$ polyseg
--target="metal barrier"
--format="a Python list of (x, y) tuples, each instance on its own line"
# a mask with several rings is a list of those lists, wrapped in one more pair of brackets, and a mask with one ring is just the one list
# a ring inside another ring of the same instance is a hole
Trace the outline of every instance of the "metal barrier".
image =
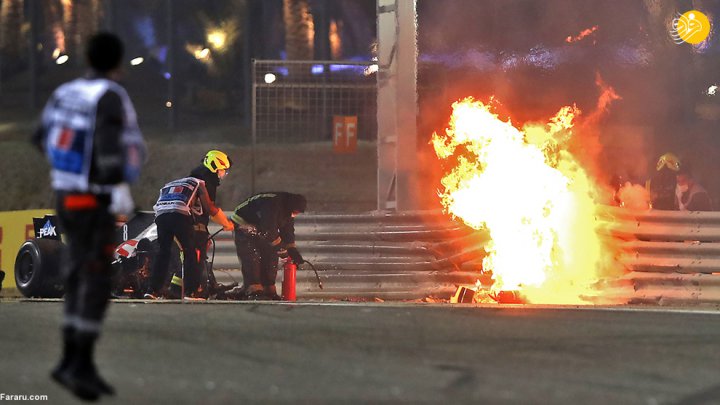
[[(300, 299), (326, 298), (343, 299), (419, 299), (430, 296), (447, 299), (458, 285), (474, 284), (482, 276), (482, 260), (485, 255), (484, 247), (489, 237), (486, 232), (475, 231), (439, 212), (374, 213), (351, 215), (307, 214), (296, 217), (296, 237), (303, 256), (317, 266), (325, 289), (318, 288), (313, 271), (303, 265), (297, 275), (297, 292)], [(638, 212), (605, 206), (600, 213), (610, 224), (607, 231), (619, 241), (621, 248), (617, 258), (629, 271), (618, 279), (602, 280), (603, 296), (615, 298), (612, 302), (619, 302), (668, 305), (714, 303), (720, 303), (720, 213), (689, 213), (656, 211)], [(222, 232), (216, 238), (214, 267), (219, 281), (224, 282), (242, 280), (231, 232)], [(211, 225), (211, 233), (220, 228)]]
[(688, 240), (706, 242), (720, 242), (720, 212), (691, 212), (669, 211), (636, 211), (613, 207), (604, 207), (603, 214), (609, 218), (614, 219), (612, 230), (614, 236), (623, 239), (629, 238), (641, 240), (662, 242), (681, 241)]
[[(299, 248), (305, 258), (315, 264), (323, 281), (324, 289), (318, 288), (314, 273), (305, 265), (297, 274), (297, 294), (300, 299), (420, 299), (430, 296), (447, 299), (458, 285), (471, 285), (486, 277), (482, 272), (482, 261), (489, 236), (486, 232), (473, 230), (437, 211), (432, 212), (372, 213), (351, 215), (305, 214), (296, 218), (296, 235)], [(609, 225), (606, 231), (619, 241), (620, 251), (616, 257), (629, 271), (620, 278), (600, 280), (602, 292), (596, 303), (619, 302), (663, 305), (716, 304), (720, 302), (720, 213), (689, 213), (656, 211), (638, 212), (605, 206), (600, 212)], [(222, 282), (241, 281), (240, 266), (230, 232), (222, 232), (216, 238), (214, 266), (218, 280)], [(212, 225), (210, 231), (214, 233), (220, 228)]]
[[(303, 215), (296, 218), (296, 234), (298, 246), (304, 257), (316, 266), (323, 281), (324, 289), (318, 287), (314, 274), (306, 264), (297, 275), (297, 292), (300, 299), (318, 298), (357, 299), (361, 298), (400, 299), (417, 299), (433, 295), (448, 298), (458, 284), (474, 284), (478, 278), (487, 237), (485, 233), (474, 231), (450, 219), (438, 212), (417, 212), (400, 214), (377, 213), (358, 215)], [(239, 263), (230, 233), (221, 233), (217, 240), (215, 263), (216, 275), (220, 281), (240, 280)]]
[(720, 302), (720, 212), (636, 211), (611, 207), (605, 207), (603, 213), (606, 217), (613, 220), (609, 232), (621, 241), (621, 253), (617, 259), (630, 271), (619, 281), (633, 288), (628, 302), (663, 304), (692, 304)]
[[(459, 284), (474, 284), (481, 275), (484, 245), (489, 236), (484, 232), (474, 231), (438, 212), (411, 212), (407, 213), (376, 213), (356, 215), (304, 215), (296, 218), (296, 232), (299, 246), (304, 256), (319, 268), (325, 289), (318, 289), (312, 271), (299, 271), (297, 295), (301, 298), (326, 298), (353, 299), (357, 298), (416, 299), (434, 295), (447, 299)], [(611, 223), (608, 232), (620, 241), (621, 252), (618, 258), (629, 271), (623, 276), (605, 283), (605, 295), (618, 297), (621, 302), (665, 305), (711, 303), (720, 302), (720, 276), (713, 273), (720, 273), (720, 213), (691, 213), (655, 211), (639, 212), (605, 206), (600, 212)], [(222, 269), (218, 274), (219, 278), (239, 277), (239, 266), (230, 234), (226, 233), (218, 240), (215, 267)]]

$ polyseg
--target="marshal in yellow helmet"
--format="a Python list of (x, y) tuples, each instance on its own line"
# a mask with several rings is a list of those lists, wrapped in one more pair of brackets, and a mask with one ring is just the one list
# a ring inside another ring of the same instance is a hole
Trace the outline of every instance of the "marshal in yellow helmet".
[(671, 153), (664, 153), (659, 159), (656, 166), (657, 171), (661, 171), (664, 166), (671, 170), (676, 172), (680, 170), (680, 166), (681, 162), (675, 154)]
[(222, 170), (227, 171), (231, 167), (232, 163), (231, 159), (224, 152), (217, 150), (208, 151), (203, 160), (203, 165), (209, 169), (213, 173), (217, 173), (218, 170)]

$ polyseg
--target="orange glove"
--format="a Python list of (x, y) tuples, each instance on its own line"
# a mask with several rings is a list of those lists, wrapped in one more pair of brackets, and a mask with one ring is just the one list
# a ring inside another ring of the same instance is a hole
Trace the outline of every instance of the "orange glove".
[(223, 226), (223, 230), (227, 231), (231, 231), (234, 229), (234, 225), (226, 216), (222, 209), (218, 209), (217, 215), (211, 216), (211, 220), (216, 223), (222, 226)]

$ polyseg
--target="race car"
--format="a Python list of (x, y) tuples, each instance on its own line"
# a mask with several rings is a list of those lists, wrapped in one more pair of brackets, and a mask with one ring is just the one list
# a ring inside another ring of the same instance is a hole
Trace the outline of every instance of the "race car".
[[(25, 242), (21, 246), (16, 257), (14, 272), (16, 285), (19, 291), (26, 297), (57, 298), (63, 295), (61, 268), (62, 252), (65, 246), (62, 240), (62, 233), (55, 215), (47, 215), (42, 218), (34, 218), (33, 223), (36, 237)], [(150, 212), (139, 212), (129, 221), (119, 224), (115, 236), (117, 245), (113, 258), (113, 286), (112, 293), (114, 297), (128, 297), (141, 298), (146, 289), (151, 267), (158, 249), (157, 236), (157, 229), (154, 222), (154, 214)], [(179, 248), (174, 244), (170, 264), (170, 275), (181, 268), (181, 258)], [(205, 265), (203, 275), (212, 274), (212, 269)]]

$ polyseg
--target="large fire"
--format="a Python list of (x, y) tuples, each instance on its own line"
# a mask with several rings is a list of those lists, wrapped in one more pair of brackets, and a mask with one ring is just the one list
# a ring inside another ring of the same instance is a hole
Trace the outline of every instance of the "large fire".
[(519, 291), (529, 303), (572, 304), (588, 303), (587, 298), (598, 294), (593, 286), (603, 265), (604, 242), (596, 230), (602, 225), (596, 214), (598, 187), (566, 147), (573, 134), (573, 125), (581, 111), (575, 106), (565, 106), (545, 124), (524, 125), (520, 130), (509, 121), (502, 121), (494, 111), (492, 100), (488, 104), (469, 98), (454, 103), (449, 125), (444, 134), (434, 134), (432, 142), (438, 157), (455, 165), (442, 179), (443, 189), (438, 192), (447, 211), (475, 229), (486, 228), (492, 240), (486, 247), (487, 255), (483, 261), (484, 270), (493, 272), (492, 292)]

